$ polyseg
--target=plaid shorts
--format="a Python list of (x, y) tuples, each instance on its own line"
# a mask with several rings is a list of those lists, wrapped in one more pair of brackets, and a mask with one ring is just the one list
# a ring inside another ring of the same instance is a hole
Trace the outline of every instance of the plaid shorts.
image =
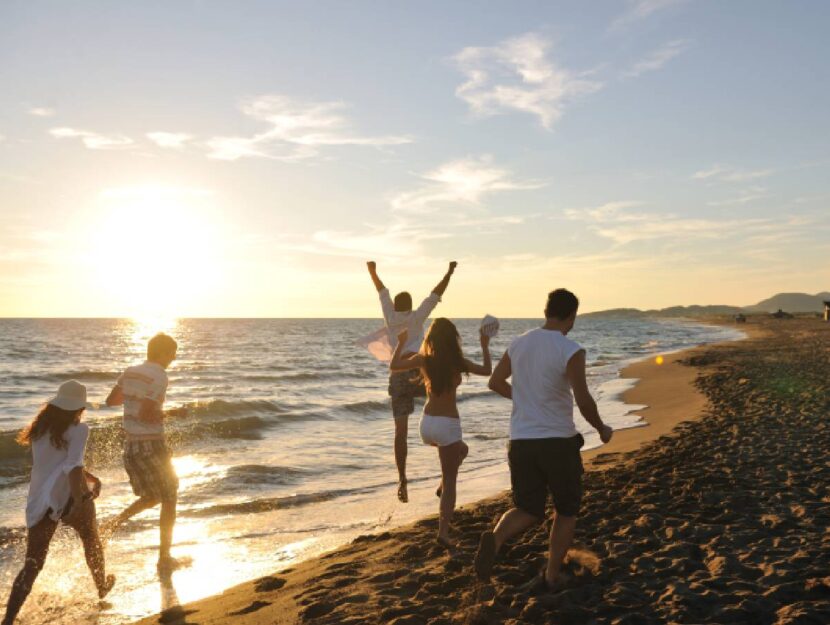
[(179, 482), (173, 466), (171, 453), (164, 440), (126, 441), (123, 456), (124, 466), (128, 474), (131, 485), (135, 495), (139, 497), (150, 497), (158, 500), (162, 500), (175, 498), (178, 490)]
[(419, 371), (414, 371), (408, 370), (406, 371), (394, 372), (390, 374), (388, 391), (391, 398), (393, 416), (397, 418), (411, 415), (414, 411), (414, 397), (426, 397), (426, 392), (425, 387)]

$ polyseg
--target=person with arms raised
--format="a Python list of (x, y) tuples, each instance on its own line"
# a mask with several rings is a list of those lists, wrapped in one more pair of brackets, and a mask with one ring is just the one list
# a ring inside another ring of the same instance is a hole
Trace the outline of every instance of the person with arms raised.
[[(389, 344), (395, 346), (398, 337), (403, 331), (407, 332), (407, 343), (401, 347), (401, 356), (414, 354), (419, 351), (424, 335), (424, 323), (441, 299), (457, 266), (457, 262), (450, 262), (447, 272), (433, 290), (422, 302), (416, 310), (412, 310), (412, 296), (407, 292), (401, 292), (396, 295), (393, 301), (388, 290), (378, 275), (375, 261), (369, 261), (367, 265), (370, 276), (378, 292), (388, 337)], [(388, 391), (391, 398), (392, 411), (395, 424), (394, 451), (399, 478), (398, 491), (398, 499), (405, 504), (408, 500), (406, 468), (407, 454), (408, 418), (414, 411), (414, 397), (424, 397), (425, 390), (419, 374), (410, 370), (390, 372)]]

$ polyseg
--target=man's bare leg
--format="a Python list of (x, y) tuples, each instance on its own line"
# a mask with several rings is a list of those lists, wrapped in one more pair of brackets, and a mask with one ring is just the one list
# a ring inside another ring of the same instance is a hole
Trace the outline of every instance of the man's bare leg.
[(567, 553), (573, 541), (577, 518), (576, 516), (566, 516), (556, 513), (554, 513), (553, 522), (550, 534), (549, 555), (545, 576), (546, 582), (550, 588), (554, 587), (558, 580), (562, 564)]
[(136, 515), (159, 504), (159, 500), (145, 496), (136, 500), (129, 506), (115, 517), (104, 522), (100, 523), (100, 536), (106, 542), (118, 528), (125, 522)]
[(176, 517), (177, 496), (172, 496), (161, 501), (160, 522), (160, 538), (159, 569), (170, 570), (174, 569), (178, 564), (172, 557), (170, 553), (172, 544), (173, 534)]
[(482, 533), (478, 550), (475, 557), (474, 565), (479, 578), (484, 580), (489, 579), (496, 554), (507, 540), (522, 533), (531, 527), (539, 523), (541, 519), (529, 513), (517, 508), (511, 508), (502, 516), (493, 531), (487, 531)]
[(406, 465), (408, 450), (407, 442), (408, 434), (408, 415), (398, 416), (394, 417), (395, 427), (394, 452), (399, 478), (398, 499), (404, 503), (408, 502), (407, 482), (406, 471)]

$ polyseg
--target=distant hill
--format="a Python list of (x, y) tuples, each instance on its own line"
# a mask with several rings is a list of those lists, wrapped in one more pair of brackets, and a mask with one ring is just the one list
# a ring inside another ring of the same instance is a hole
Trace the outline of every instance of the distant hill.
[(779, 293), (770, 298), (764, 300), (753, 306), (746, 307), (746, 312), (774, 312), (780, 309), (790, 313), (807, 312), (821, 312), (824, 308), (823, 301), (827, 300), (830, 301), (830, 292), (822, 292), (814, 295), (810, 295), (805, 293)]
[(646, 316), (659, 317), (695, 317), (715, 315), (734, 315), (740, 313), (767, 313), (774, 312), (780, 309), (792, 313), (805, 313), (820, 312), (824, 310), (823, 301), (830, 301), (830, 292), (823, 292), (813, 295), (802, 293), (780, 293), (751, 306), (742, 307), (726, 305), (704, 305), (676, 306), (660, 309), (654, 309), (645, 311), (633, 308), (619, 308), (585, 314), (587, 316), (604, 317), (608, 316), (633, 318)]

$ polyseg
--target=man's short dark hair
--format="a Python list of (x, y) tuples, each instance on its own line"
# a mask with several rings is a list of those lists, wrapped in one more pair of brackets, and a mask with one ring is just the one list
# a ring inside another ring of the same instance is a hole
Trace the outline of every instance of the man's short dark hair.
[(563, 288), (559, 288), (549, 293), (545, 310), (545, 316), (550, 319), (553, 318), (560, 320), (564, 320), (571, 316), (578, 309), (579, 301), (577, 297), (571, 292)]
[(162, 333), (158, 333), (149, 340), (147, 348), (147, 356), (148, 360), (153, 361), (164, 360), (175, 356), (177, 348), (177, 343), (173, 338), (166, 334)]
[(400, 312), (407, 312), (412, 310), (412, 300), (411, 295), (407, 292), (400, 292), (395, 296), (394, 301), (394, 307), (395, 311)]

